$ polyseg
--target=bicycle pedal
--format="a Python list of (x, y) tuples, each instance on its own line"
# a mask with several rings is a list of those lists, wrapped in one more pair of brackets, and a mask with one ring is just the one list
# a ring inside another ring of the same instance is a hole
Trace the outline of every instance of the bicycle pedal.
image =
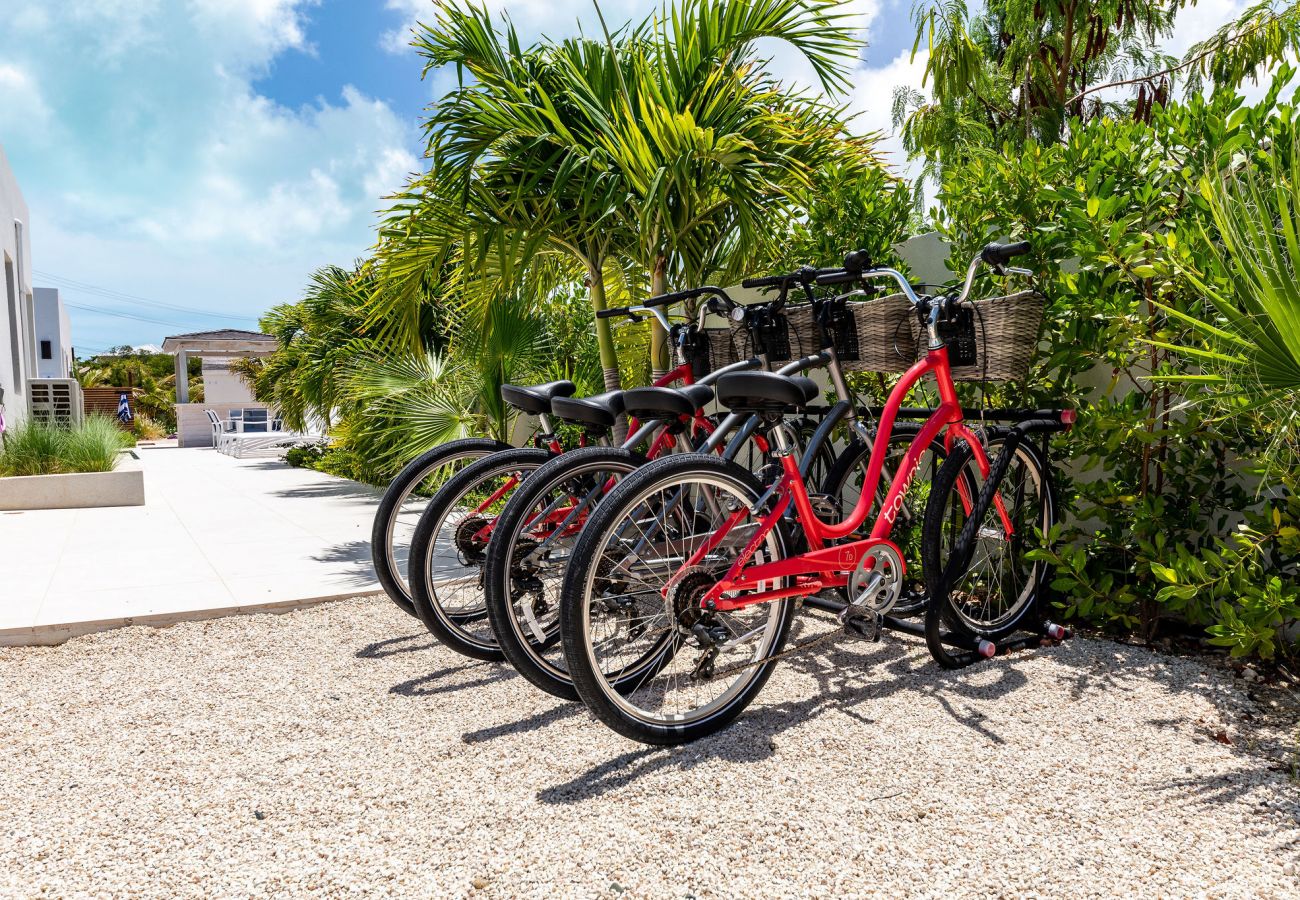
[(870, 642), (877, 642), (882, 638), (883, 626), (880, 617), (873, 615), (850, 615), (843, 620), (844, 627), (847, 632)]

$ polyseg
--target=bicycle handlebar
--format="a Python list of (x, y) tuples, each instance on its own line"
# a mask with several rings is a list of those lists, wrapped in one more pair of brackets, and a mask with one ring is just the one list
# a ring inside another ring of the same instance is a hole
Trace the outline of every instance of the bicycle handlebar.
[(646, 307), (657, 307), (708, 295), (717, 296), (730, 303), (731, 299), (724, 289), (711, 285), (658, 295), (645, 300), (642, 305)]
[(954, 302), (957, 306), (965, 302), (971, 290), (978, 267), (982, 263), (990, 266), (999, 274), (1011, 273), (1027, 276), (1034, 274), (1030, 270), (1016, 267), (1007, 267), (1007, 263), (1013, 258), (1030, 252), (1031, 244), (1028, 240), (1008, 244), (988, 243), (971, 259), (962, 290)]
[(989, 266), (1004, 266), (1013, 258), (1030, 252), (1032, 246), (1028, 240), (1007, 244), (990, 243), (981, 249), (979, 255), (981, 260)]

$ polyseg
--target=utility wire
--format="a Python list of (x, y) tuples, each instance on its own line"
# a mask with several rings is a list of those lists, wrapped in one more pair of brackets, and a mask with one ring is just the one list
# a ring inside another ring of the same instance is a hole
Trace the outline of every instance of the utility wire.
[(68, 307), (92, 313), (149, 323), (174, 327), (186, 327), (181, 323), (138, 316), (133, 314), (115, 311), (73, 303), (65, 303)]
[(183, 312), (187, 314), (224, 320), (257, 321), (255, 316), (221, 313), (153, 300), (46, 272), (39, 270), (33, 270), (33, 274), (42, 279), (56, 282), (58, 286), (64, 286), (71, 289), (126, 303), (132, 303), (166, 310)]

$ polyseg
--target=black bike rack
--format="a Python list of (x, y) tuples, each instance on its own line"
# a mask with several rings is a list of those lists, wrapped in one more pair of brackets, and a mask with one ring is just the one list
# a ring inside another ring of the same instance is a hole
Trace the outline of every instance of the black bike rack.
[[(1074, 425), (1073, 409), (963, 408), (963, 415), (969, 424), (981, 420), (1010, 424), (991, 428), (1004, 442), (999, 454), (990, 464), (990, 473), (956, 541), (948, 564), (932, 588), (931, 601), (938, 592), (947, 593), (958, 576), (966, 571), (972, 554), (975, 532), (992, 502), (996, 487), (1000, 484), (1020, 444), (1033, 434), (1042, 434), (1045, 454), (1047, 438)], [(1071, 631), (1041, 616), (1036, 617), (1034, 628), (995, 645), (989, 641), (945, 630), (942, 626), (941, 604), (929, 601), (922, 621), (884, 615), (881, 620), (881, 627), (923, 638), (931, 654), (942, 668), (959, 669), (987, 659), (1034, 647), (1054, 645), (1073, 636)], [(848, 603), (819, 596), (809, 596), (802, 601), (809, 607), (837, 614), (847, 608)], [(931, 408), (906, 407), (897, 412), (896, 419), (926, 420), (936, 411)], [(881, 407), (869, 407), (859, 410), (876, 418), (883, 412)], [(1038, 598), (1039, 608), (1051, 595), (1049, 586), (1045, 597)]]

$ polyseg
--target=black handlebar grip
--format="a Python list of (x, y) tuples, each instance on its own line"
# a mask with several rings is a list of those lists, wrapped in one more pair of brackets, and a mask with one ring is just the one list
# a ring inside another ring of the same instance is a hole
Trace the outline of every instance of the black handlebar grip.
[(1008, 244), (989, 243), (980, 252), (981, 259), (987, 264), (991, 266), (1005, 265), (1013, 258), (1030, 252), (1031, 246), (1030, 241), (1022, 241)]
[(600, 310), (595, 313), (597, 319), (606, 319), (628, 314), (629, 312), (628, 308), (609, 308)]
[(749, 278), (742, 281), (742, 288), (750, 289), (773, 287), (780, 287), (783, 281), (782, 276), (770, 276), (768, 277)]
[(862, 271), (836, 270), (831, 270), (819, 274), (816, 279), (816, 283), (820, 285), (837, 285), (852, 282), (860, 279), (862, 275)]
[(691, 291), (678, 291), (664, 294), (649, 298), (640, 305), (647, 307), (652, 307), (666, 305), (677, 302), (691, 295)]

